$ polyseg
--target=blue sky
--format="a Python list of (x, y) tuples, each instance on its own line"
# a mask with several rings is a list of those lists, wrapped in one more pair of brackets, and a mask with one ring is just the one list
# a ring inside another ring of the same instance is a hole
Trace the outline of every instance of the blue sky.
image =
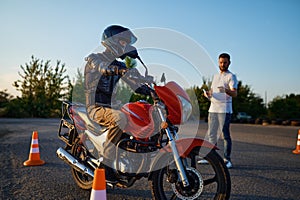
[[(299, 84), (300, 64), (298, 60), (300, 50), (300, 2), (296, 0), (259, 0), (245, 1), (241, 0), (179, 1), (163, 1), (159, 0), (145, 1), (132, 0), (127, 2), (119, 0), (113, 1), (90, 1), (68, 0), (62, 1), (54, 0), (48, 1), (30, 0), (26, 1), (6, 0), (0, 0), (0, 22), (1, 26), (0, 37), (0, 90), (8, 89), (9, 93), (16, 94), (15, 89), (10, 85), (19, 78), (20, 65), (30, 62), (31, 55), (44, 60), (51, 60), (54, 65), (57, 59), (66, 64), (67, 71), (71, 76), (75, 74), (77, 69), (83, 66), (85, 57), (99, 46), (102, 32), (109, 24), (120, 24), (133, 29), (138, 29), (148, 27), (157, 27), (177, 31), (200, 45), (212, 60), (215, 68), (217, 63), (217, 56), (222, 52), (229, 52), (233, 58), (230, 68), (244, 84), (249, 85), (253, 91), (264, 98), (267, 91), (269, 102), (273, 97), (293, 93), (300, 94)], [(159, 62), (159, 59), (149, 56), (145, 50), (142, 54), (146, 62)], [(197, 84), (202, 85), (201, 77)], [(139, 41), (146, 39), (140, 37)], [(180, 72), (180, 68), (174, 69)], [(175, 45), (179, 41), (174, 41)], [(177, 48), (181, 48), (180, 43)]]

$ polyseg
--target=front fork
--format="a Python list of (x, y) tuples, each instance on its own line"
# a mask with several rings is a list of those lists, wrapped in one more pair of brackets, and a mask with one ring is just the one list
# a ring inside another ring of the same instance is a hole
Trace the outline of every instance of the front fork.
[[(179, 172), (180, 178), (182, 182), (184, 187), (190, 186), (189, 185), (189, 184), (184, 168), (182, 161), (180, 158), (176, 145), (176, 141), (177, 137), (174, 138), (174, 137), (169, 128), (167, 127), (163, 127), (165, 130), (167, 134), (173, 154), (174, 159), (175, 163), (176, 166)], [(162, 105), (158, 105), (157, 108), (159, 115), (162, 121), (162, 123), (166, 123), (166, 118), (162, 110), (164, 109)]]

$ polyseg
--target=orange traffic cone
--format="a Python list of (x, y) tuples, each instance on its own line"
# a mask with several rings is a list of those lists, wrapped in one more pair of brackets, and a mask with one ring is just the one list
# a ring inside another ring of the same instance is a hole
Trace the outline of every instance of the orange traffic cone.
[(40, 157), (38, 141), (38, 132), (36, 131), (34, 131), (32, 135), (31, 149), (30, 150), (29, 159), (22, 164), (25, 166), (31, 166), (42, 165), (46, 162), (42, 160), (41, 161)]
[(94, 177), (91, 194), (90, 199), (91, 200), (106, 200), (106, 185), (105, 170), (103, 169), (96, 169), (95, 172)]
[(296, 149), (294, 150), (293, 151), (294, 154), (300, 154), (300, 130), (298, 130), (298, 137), (296, 145)]

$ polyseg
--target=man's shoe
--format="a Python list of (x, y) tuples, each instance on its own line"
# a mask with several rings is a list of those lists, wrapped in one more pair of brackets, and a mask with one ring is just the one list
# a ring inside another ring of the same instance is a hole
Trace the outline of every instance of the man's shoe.
[(202, 159), (198, 161), (198, 164), (209, 164), (209, 162), (207, 160), (203, 159)]
[(231, 161), (226, 161), (225, 163), (227, 168), (230, 169), (234, 166), (232, 164)]

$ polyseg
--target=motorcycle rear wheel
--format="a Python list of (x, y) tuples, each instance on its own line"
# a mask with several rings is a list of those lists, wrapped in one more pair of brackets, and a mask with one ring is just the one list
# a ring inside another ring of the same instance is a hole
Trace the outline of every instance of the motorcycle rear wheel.
[[(184, 199), (188, 200), (195, 199), (206, 199), (225, 200), (229, 199), (230, 195), (231, 187), (231, 182), (229, 172), (225, 165), (223, 160), (215, 150), (205, 149), (207, 148), (202, 147), (200, 151), (199, 148), (195, 149), (189, 154), (187, 158), (182, 158), (185, 164), (185, 168), (188, 179), (190, 183), (190, 187), (184, 188), (181, 182), (177, 181), (179, 180), (173, 161), (169, 160), (167, 165), (163, 168), (156, 171), (152, 173), (152, 178), (149, 183), (152, 190), (152, 196), (157, 200), (180, 199)], [(204, 159), (208, 161), (208, 164), (199, 164), (198, 161)]]
[[(77, 185), (81, 188), (85, 190), (88, 190), (92, 188), (93, 181), (93, 177), (92, 177), (77, 170), (73, 168), (71, 168), (72, 175)], [(79, 142), (79, 140), (76, 140), (74, 145), (72, 146), (71, 153), (80, 163), (87, 164), (84, 162), (85, 154), (84, 148)]]

